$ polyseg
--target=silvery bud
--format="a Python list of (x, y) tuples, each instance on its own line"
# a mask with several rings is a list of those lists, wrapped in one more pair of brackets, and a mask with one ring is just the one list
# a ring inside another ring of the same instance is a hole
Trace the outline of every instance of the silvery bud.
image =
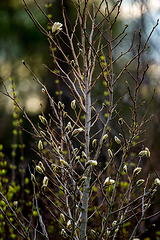
[(92, 145), (95, 149), (97, 146), (97, 140), (95, 138), (92, 142)]
[(143, 150), (139, 152), (138, 156), (142, 157), (146, 155), (147, 153), (147, 151), (145, 150)]
[(44, 172), (45, 170), (45, 168), (42, 162), (40, 161), (39, 160), (38, 166), (42, 168), (43, 170)]
[(34, 184), (36, 181), (35, 177), (32, 173), (31, 175), (31, 180)]
[(76, 163), (80, 160), (80, 156), (77, 156), (75, 159), (75, 163)]
[(102, 138), (103, 143), (105, 143), (108, 137), (108, 134), (106, 134), (103, 136), (103, 140)]
[(82, 158), (85, 160), (87, 160), (87, 156), (85, 152), (83, 150), (82, 153)]
[(71, 107), (74, 111), (76, 108), (76, 100), (73, 100), (71, 103)]
[(75, 129), (72, 133), (72, 136), (75, 137), (81, 132), (83, 131), (83, 128), (77, 128), (79, 129)]
[(71, 230), (72, 228), (71, 220), (68, 220), (67, 224), (67, 228)]
[(116, 136), (115, 135), (114, 139), (117, 144), (121, 144), (121, 140)]
[(39, 118), (41, 122), (45, 125), (49, 124), (48, 123), (46, 119), (46, 118), (41, 115), (39, 115)]
[(67, 162), (65, 160), (61, 159), (60, 158), (60, 161), (64, 166), (68, 167), (69, 166)]
[(148, 148), (146, 147), (145, 146), (146, 154), (147, 158), (150, 158), (150, 152)]
[(112, 226), (114, 227), (117, 223), (116, 219), (115, 221), (112, 222)]
[(58, 103), (58, 109), (62, 111), (63, 110), (65, 106), (64, 105), (60, 100)]
[(118, 121), (119, 125), (123, 125), (123, 119), (121, 118), (120, 117)]
[(41, 140), (39, 140), (38, 145), (39, 150), (43, 150), (43, 145)]
[(127, 165), (124, 165), (123, 170), (123, 172), (127, 174)]
[(68, 236), (65, 230), (63, 228), (61, 231), (61, 235), (65, 238), (69, 237)]
[(93, 160), (89, 160), (86, 164), (86, 166), (85, 167), (91, 166), (89, 165), (96, 166), (97, 165), (97, 161)]
[(155, 186), (156, 185), (160, 185), (160, 179), (158, 178), (157, 177), (154, 181)]
[(48, 177), (45, 176), (43, 180), (43, 186), (47, 187), (48, 183)]
[(111, 179), (110, 179), (108, 176), (105, 180), (103, 185), (105, 186), (106, 185), (110, 186), (111, 185), (115, 183), (115, 180)]
[(108, 152), (109, 158), (113, 158), (113, 154), (110, 148), (109, 150), (108, 148)]
[(55, 22), (52, 26), (52, 33), (58, 32), (55, 34), (58, 34), (62, 29), (63, 24), (59, 22)]
[(70, 121), (69, 121), (66, 127), (66, 130), (71, 131), (72, 131), (72, 126)]
[(63, 213), (61, 213), (60, 216), (60, 221), (65, 222), (65, 217)]
[(143, 179), (139, 179), (136, 183), (137, 186), (139, 186), (144, 183), (145, 180)]
[(133, 174), (134, 176), (135, 174), (135, 176), (141, 172), (142, 168), (140, 167), (138, 167), (134, 169)]
[(43, 171), (41, 167), (37, 165), (36, 166), (37, 173), (38, 172), (41, 174), (43, 174)]

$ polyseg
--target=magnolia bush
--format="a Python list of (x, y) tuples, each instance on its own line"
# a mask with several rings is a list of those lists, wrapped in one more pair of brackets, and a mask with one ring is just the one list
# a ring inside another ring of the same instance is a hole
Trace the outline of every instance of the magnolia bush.
[[(29, 166), (30, 178), (33, 188), (33, 198), (30, 213), (27, 217), (20, 215), (16, 208), (18, 202), (14, 202), (14, 207), (10, 205), (3, 193), (0, 194), (10, 210), (14, 215), (14, 219), (17, 223), (15, 229), (20, 239), (57, 239), (52, 233), (58, 233), (58, 240), (63, 238), (79, 240), (96, 239), (139, 239), (145, 228), (145, 221), (160, 213), (148, 214), (150, 206), (154, 204), (152, 200), (160, 183), (159, 177), (155, 170), (154, 182), (150, 178), (150, 174), (141, 174), (143, 170), (142, 160), (150, 161), (150, 151), (143, 141), (143, 134), (146, 130), (146, 124), (150, 121), (152, 116), (148, 116), (149, 105), (140, 100), (139, 96), (148, 67), (141, 69), (141, 57), (148, 48), (148, 42), (158, 23), (154, 26), (145, 42), (142, 44), (140, 31), (137, 40), (134, 33), (128, 49), (122, 50), (121, 43), (125, 41), (127, 25), (119, 28), (117, 34), (113, 33), (121, 11), (122, 0), (114, 1), (111, 5), (108, 0), (94, 1), (70, 0), (76, 14), (73, 24), (70, 20), (63, 1), (61, 2), (63, 21), (62, 23), (53, 17), (53, 21), (44, 11), (39, 4), (34, 1), (41, 12), (49, 21), (46, 29), (37, 21), (26, 2), (23, 0), (26, 11), (36, 26), (48, 40), (50, 52), (54, 63), (54, 69), (45, 66), (53, 75), (58, 82), (66, 83), (66, 88), (70, 93), (69, 99), (65, 102), (59, 100), (56, 102), (49, 92), (46, 85), (39, 80), (24, 60), (22, 62), (31, 74), (33, 78), (41, 87), (49, 102), (52, 114), (46, 115), (42, 112), (39, 116), (38, 125), (34, 124), (18, 101), (10, 94), (5, 86), (5, 82), (1, 79), (5, 89), (1, 92), (13, 100), (15, 106), (21, 110), (24, 117), (30, 122), (37, 145), (37, 159)], [(50, 232), (49, 228), (53, 219), (57, 221), (57, 228)], [(126, 104), (131, 112), (124, 115), (122, 106)], [(6, 215), (6, 221), (14, 227), (14, 222), (10, 222)], [(146, 110), (143, 116), (139, 113), (142, 108)], [(122, 92), (116, 90), (122, 85)], [(97, 90), (102, 91), (100, 95), (96, 94)], [(123, 99), (127, 96), (127, 104)], [(34, 217), (33, 211), (37, 211)]]

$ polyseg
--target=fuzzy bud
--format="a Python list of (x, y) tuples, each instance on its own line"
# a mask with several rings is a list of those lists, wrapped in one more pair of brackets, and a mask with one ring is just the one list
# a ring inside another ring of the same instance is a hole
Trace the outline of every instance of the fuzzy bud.
[(71, 230), (72, 228), (71, 220), (68, 220), (67, 224), (67, 228)]
[(146, 155), (147, 153), (147, 151), (145, 150), (143, 150), (139, 152), (138, 156), (142, 157)]
[(105, 143), (108, 137), (108, 134), (106, 134), (103, 136), (103, 140), (102, 138), (103, 143)]
[(79, 129), (75, 129), (72, 133), (72, 136), (75, 137), (81, 132), (83, 131), (83, 128), (77, 128)]
[(110, 186), (115, 183), (115, 180), (111, 179), (110, 179), (108, 176), (105, 180), (103, 185), (105, 186), (106, 185)]
[(116, 226), (117, 222), (116, 220), (112, 222), (112, 225), (113, 227)]
[(63, 24), (58, 22), (55, 22), (52, 26), (52, 33), (58, 32), (55, 34), (58, 34), (62, 29)]
[(36, 171), (40, 173), (41, 174), (43, 174), (44, 173), (42, 168), (40, 166), (36, 165)]
[(148, 148), (146, 147), (145, 146), (146, 154), (147, 158), (150, 158), (150, 152)]
[(68, 167), (69, 166), (67, 162), (65, 160), (61, 159), (60, 158), (60, 161), (64, 166)]
[(97, 140), (95, 138), (92, 142), (92, 145), (95, 149), (97, 146)]
[(63, 222), (65, 222), (65, 217), (63, 213), (60, 214), (60, 219), (59, 220)]
[(144, 179), (140, 179), (136, 182), (136, 186), (139, 186), (144, 183), (145, 180)]
[(31, 180), (34, 184), (36, 181), (34, 174), (31, 174)]
[(58, 108), (61, 112), (64, 108), (66, 106), (60, 101), (58, 103)]
[(115, 135), (114, 139), (117, 144), (121, 144), (121, 140), (116, 136)]
[(134, 169), (133, 174), (134, 175), (136, 176), (137, 175), (141, 172), (142, 168), (140, 167), (138, 167)]
[(119, 118), (118, 123), (119, 125), (123, 125), (123, 119), (121, 118)]
[(41, 140), (39, 140), (38, 145), (39, 150), (43, 150), (43, 145)]
[(61, 235), (65, 238), (69, 237), (68, 236), (65, 230), (63, 228), (61, 231)]
[(158, 178), (157, 177), (154, 181), (155, 186), (156, 185), (160, 185), (160, 179)]
[(43, 88), (41, 89), (42, 93), (45, 93), (45, 89)]
[(77, 156), (75, 159), (75, 163), (76, 163), (80, 160), (80, 156)]
[(69, 121), (65, 129), (69, 131), (73, 131), (72, 130), (71, 122)]
[(123, 172), (127, 174), (127, 165), (124, 165), (123, 170)]
[(110, 148), (109, 150), (108, 148), (108, 152), (109, 158), (113, 158), (113, 154)]
[(82, 152), (82, 159), (87, 160), (87, 156), (85, 152), (83, 150)]
[(46, 118), (41, 115), (39, 115), (39, 118), (41, 122), (45, 125), (49, 124), (48, 123), (46, 119)]
[(43, 180), (43, 186), (47, 187), (48, 183), (48, 177), (45, 176)]
[(91, 166), (89, 165), (96, 166), (97, 165), (97, 161), (93, 160), (89, 160), (86, 164), (86, 166), (85, 167)]
[(74, 111), (76, 108), (76, 100), (74, 99), (71, 103), (71, 107)]

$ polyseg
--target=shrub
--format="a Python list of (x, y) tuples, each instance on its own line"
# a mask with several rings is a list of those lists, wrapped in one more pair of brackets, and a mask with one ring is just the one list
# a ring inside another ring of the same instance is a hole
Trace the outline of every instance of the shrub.
[[(34, 160), (29, 169), (33, 188), (33, 197), (31, 209), (27, 219), (18, 214), (16, 209), (9, 203), (2, 192), (0, 193), (5, 203), (13, 213), (16, 225), (7, 220), (11, 225), (17, 229), (17, 233), (24, 239), (56, 239), (64, 238), (73, 239), (133, 239), (142, 235), (143, 222), (153, 216), (147, 215), (148, 210), (152, 203), (152, 199), (160, 184), (160, 180), (155, 170), (155, 180), (151, 183), (149, 175), (142, 179), (141, 174), (143, 170), (142, 159), (150, 159), (150, 151), (146, 146), (142, 146), (143, 140), (142, 135), (146, 130), (145, 125), (150, 121), (152, 116), (148, 116), (149, 102), (148, 106), (139, 100), (139, 92), (142, 86), (148, 66), (143, 71), (140, 67), (142, 54), (148, 49), (148, 42), (158, 22), (153, 28), (146, 41), (142, 44), (140, 31), (138, 42), (135, 41), (135, 33), (128, 49), (118, 54), (116, 50), (125, 39), (127, 26), (126, 24), (123, 29), (119, 29), (119, 33), (115, 37), (114, 30), (121, 8), (122, 0), (116, 2), (110, 7), (108, 1), (92, 2), (80, 0), (76, 1), (70, 0), (76, 12), (76, 17), (73, 26), (70, 22), (62, 0), (62, 7), (63, 23), (53, 22), (50, 18), (35, 1), (40, 10), (48, 20), (49, 24), (46, 31), (36, 19), (24, 0), (25, 9), (37, 28), (45, 35), (49, 42), (49, 46), (55, 66), (54, 70), (48, 68), (59, 82), (63, 81), (70, 92), (70, 101), (65, 102), (61, 101), (56, 102), (50, 94), (46, 86), (38, 79), (24, 60), (22, 61), (24, 65), (30, 72), (36, 82), (41, 85), (43, 93), (47, 96), (52, 113), (47, 116), (42, 112), (36, 126), (15, 98), (11, 96), (2, 80), (5, 89), (3, 93), (14, 101), (14, 105), (20, 109), (24, 116), (30, 123), (33, 129), (37, 144), (37, 154), (40, 160)], [(124, 96), (128, 96), (127, 106), (129, 105), (130, 113), (125, 115), (121, 106), (125, 104), (123, 100)], [(115, 95), (117, 88), (123, 85), (121, 95)], [(142, 117), (138, 114), (144, 105), (146, 110)], [(119, 61), (122, 68), (119, 72), (116, 68)], [(99, 97), (96, 91), (101, 91), (103, 88), (103, 93)], [(136, 70), (136, 74), (132, 74), (133, 65)], [(128, 81), (124, 81), (126, 72)], [(128, 53), (131, 58), (125, 57)], [(52, 237), (55, 232), (57, 236)]]

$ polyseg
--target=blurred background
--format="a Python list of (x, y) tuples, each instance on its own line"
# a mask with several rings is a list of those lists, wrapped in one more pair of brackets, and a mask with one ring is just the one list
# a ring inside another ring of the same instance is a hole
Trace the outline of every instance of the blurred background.
[[(40, 104), (41, 100), (43, 110), (46, 114), (50, 111), (48, 101), (45, 96), (41, 91), (41, 87), (34, 81), (32, 76), (22, 63), (23, 59), (35, 74), (47, 87), (51, 95), (57, 100), (72, 100), (68, 90), (65, 90), (63, 84), (57, 84), (57, 79), (45, 68), (44, 64), (53, 70), (54, 66), (53, 60), (50, 54), (48, 41), (44, 35), (40, 33), (24, 10), (24, 5), (22, 0), (0, 0), (0, 74), (8, 90), (11, 92), (11, 82), (9, 79), (12, 75), (14, 83), (16, 94), (21, 105), (26, 111), (34, 123), (38, 122), (38, 115), (42, 113)], [(160, 173), (160, 115), (160, 37), (160, 25), (155, 30), (148, 44), (151, 47), (142, 55), (142, 69), (145, 69), (146, 63), (150, 66), (145, 78), (143, 86), (140, 93), (141, 102), (145, 100), (148, 104), (153, 96), (149, 112), (150, 115), (155, 114), (155, 117), (147, 125), (148, 131), (144, 134), (145, 142), (145, 146), (148, 146), (151, 151), (151, 159), (156, 170)], [(138, 38), (138, 32), (141, 28), (142, 40), (144, 43), (160, 15), (160, 0), (123, 0), (120, 16), (114, 30), (115, 34), (124, 28), (125, 24), (129, 25), (127, 32), (128, 34), (124, 41), (119, 47), (115, 56), (126, 49), (130, 46), (133, 33), (136, 29)], [(14, 118), (13, 113), (14, 111), (13, 102), (5, 96), (0, 93), (0, 142), (3, 146), (3, 152), (7, 161), (12, 164), (14, 155), (12, 154), (13, 144), (15, 137), (13, 133), (14, 129)], [(51, 17), (53, 22), (63, 22), (61, 8), (60, 0), (37, 0), (44, 11)], [(25, 160), (22, 168), (27, 169), (27, 164), (37, 157), (31, 148), (35, 148), (34, 142), (35, 140), (31, 135), (24, 131), (22, 135), (25, 146), (24, 151)], [(48, 21), (36, 6), (33, 0), (27, 0), (26, 2), (36, 18), (45, 29), (47, 27)], [(64, 3), (71, 21), (74, 21), (74, 12), (73, 5), (67, 0)], [(15, 165), (22, 167), (20, 158), (21, 154), (20, 150), (16, 149), (16, 157), (14, 160)], [(121, 95), (126, 88), (126, 84), (119, 84), (116, 90), (116, 94)], [(95, 93), (96, 98), (100, 99), (103, 94), (103, 86), (99, 86)], [(33, 132), (28, 122), (23, 118), (22, 126), (30, 132)], [(115, 72), (122, 68), (123, 61), (117, 63)], [(152, 167), (149, 162), (146, 167), (146, 172), (153, 171)], [(126, 102), (126, 109), (129, 105), (127, 97), (123, 99), (122, 105)], [(132, 66), (132, 73), (136, 75), (136, 67)], [(146, 104), (140, 114), (143, 115), (146, 109)], [(109, 0), (110, 5), (113, 5), (115, 1)], [(17, 138), (16, 141), (18, 143), (22, 141)], [(52, 3), (52, 7), (48, 7), (49, 3)], [(124, 82), (127, 80), (127, 76), (125, 76)], [(0, 89), (3, 89), (1, 82)], [(127, 110), (122, 114), (126, 115)], [(155, 92), (153, 97), (154, 88)]]

